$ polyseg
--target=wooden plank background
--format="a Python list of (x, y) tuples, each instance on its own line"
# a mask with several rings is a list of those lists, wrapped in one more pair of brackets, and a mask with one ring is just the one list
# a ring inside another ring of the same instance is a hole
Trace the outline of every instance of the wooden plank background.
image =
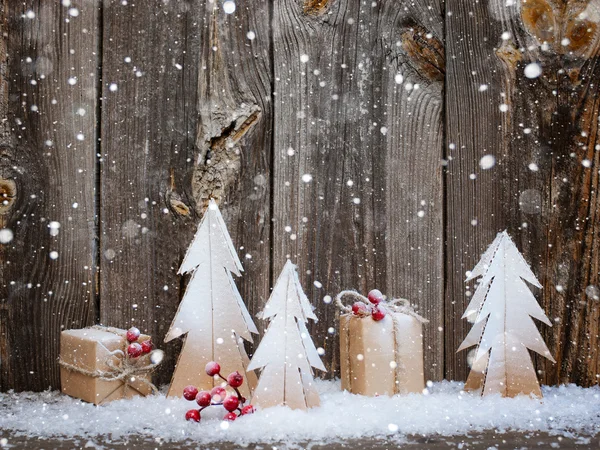
[[(462, 280), (497, 232), (508, 228), (545, 287), (536, 294), (555, 326), (540, 326), (558, 363), (535, 360), (545, 383), (575, 382), (585, 386), (598, 383), (600, 302), (598, 212), (600, 33), (597, 0), (460, 1), (245, 0), (237, 3), (234, 14), (225, 14), (222, 0), (148, 1), (92, 0), (11, 2), (0, 1), (0, 110), (3, 124), (0, 136), (0, 226), (13, 232), (12, 241), (0, 244), (0, 390), (39, 390), (60, 386), (56, 361), (60, 330), (99, 322), (125, 328), (135, 324), (161, 342), (188, 281), (175, 274), (209, 197), (218, 199), (246, 271), (237, 283), (253, 315), (262, 309), (274, 280), (288, 257), (298, 264), (303, 285), (321, 320), (310, 329), (316, 344), (324, 348), (328, 376), (338, 375), (337, 311), (331, 299), (340, 289), (355, 288), (364, 292), (376, 287), (391, 295), (409, 298), (430, 321), (425, 330), (427, 379), (465, 379), (468, 370), (467, 355), (454, 353), (470, 326), (460, 318), (474, 288)], [(179, 347), (177, 342), (164, 347), (168, 356), (158, 374), (158, 383), (168, 383)], [(534, 79), (525, 77), (525, 66), (538, 63), (543, 75)], [(486, 169), (479, 164), (484, 156), (492, 155), (496, 164)]]
[[(0, 245), (0, 389), (41, 390), (58, 386), (59, 373), (56, 361), (59, 348), (59, 334), (62, 329), (76, 328), (93, 324), (96, 310), (96, 261), (97, 247), (96, 196), (97, 80), (99, 63), (99, 7), (92, 1), (79, 6), (77, 18), (69, 14), (69, 10), (56, 2), (37, 1), (17, 2), (7, 0), (2, 3), (1, 87), (2, 141), (0, 148), (0, 181), (6, 201), (0, 213), (0, 228), (9, 228), (14, 236), (11, 242)], [(53, 227), (53, 222), (60, 223), (60, 228)]]

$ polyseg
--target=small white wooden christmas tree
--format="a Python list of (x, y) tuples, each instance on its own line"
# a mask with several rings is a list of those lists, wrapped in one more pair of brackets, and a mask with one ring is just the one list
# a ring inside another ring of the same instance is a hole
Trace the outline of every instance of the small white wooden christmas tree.
[(529, 351), (534, 351), (555, 362), (541, 336), (532, 318), (539, 320), (550, 326), (550, 322), (528, 287), (527, 282), (539, 288), (542, 287), (505, 230), (498, 235), (466, 280), (467, 282), (480, 277), (479, 284), (463, 317), (475, 323), (458, 351), (478, 345), (469, 377), (465, 385), (465, 390), (481, 391), (482, 395), (498, 393), (506, 397), (513, 397), (521, 394), (542, 397), (539, 384)]
[(239, 276), (243, 269), (217, 205), (211, 200), (179, 270), (179, 274), (192, 272), (191, 278), (172, 324), (165, 338), (165, 343), (187, 333), (172, 380), (168, 396), (182, 396), (183, 390), (187, 385), (193, 385), (202, 390), (210, 390), (217, 381), (206, 375), (205, 367), (208, 362), (215, 361), (219, 363), (225, 376), (232, 372), (238, 371), (248, 379), (241, 388), (243, 396), (249, 396), (257, 381), (256, 376), (253, 372), (246, 373), (249, 360), (244, 348), (243, 339), (252, 342), (251, 333), (259, 333), (235, 285), (231, 273)]
[(257, 387), (254, 392), (252, 403), (255, 407), (264, 408), (281, 405), (285, 405), (293, 409), (306, 409), (320, 405), (319, 394), (315, 389), (312, 368), (326, 371), (305, 325), (309, 319), (317, 321), (313, 309), (300, 284), (295, 266), (288, 260), (261, 315), (263, 319), (272, 319), (268, 328), (247, 370), (263, 368)]

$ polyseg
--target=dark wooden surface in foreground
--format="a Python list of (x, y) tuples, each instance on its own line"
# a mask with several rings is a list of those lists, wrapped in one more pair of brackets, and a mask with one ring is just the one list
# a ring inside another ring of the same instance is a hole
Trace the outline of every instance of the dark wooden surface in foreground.
[[(166, 1), (72, 0), (69, 8), (57, 0), (0, 0), (0, 227), (14, 231), (14, 241), (0, 245), (0, 389), (37, 390), (59, 387), (57, 356), (60, 330), (99, 323), (126, 328), (135, 324), (161, 343), (187, 282), (175, 273), (210, 195), (218, 199), (246, 270), (237, 282), (252, 315), (261, 310), (287, 255), (299, 265), (302, 282), (321, 320), (310, 329), (316, 344), (327, 350), (323, 359), (332, 377), (339, 369), (337, 326), (335, 305), (323, 300), (342, 289), (378, 287), (390, 295), (408, 297), (430, 321), (425, 330), (427, 379), (466, 379), (466, 353), (454, 354), (470, 326), (460, 318), (469, 299), (462, 280), (498, 231), (508, 228), (545, 287), (536, 294), (555, 326), (541, 329), (558, 364), (536, 361), (543, 383), (574, 382), (584, 386), (597, 384), (600, 371), (599, 303), (600, 231), (599, 184), (600, 32), (597, 20), (598, 0), (530, 0), (523, 2), (456, 0), (242, 0), (233, 14), (224, 14), (221, 1), (195, 0)], [(169, 381), (179, 346), (166, 345), (167, 359), (157, 372), (159, 385)], [(524, 67), (536, 60), (543, 74), (534, 80), (524, 76)], [(484, 155), (494, 155), (497, 165), (485, 171), (478, 164)], [(50, 234), (49, 222), (61, 222), (58, 235)]]
[[(281, 444), (251, 444), (243, 447), (248, 450), (283, 449), (291, 448), (297, 450), (307, 449), (314, 450), (391, 450), (395, 449), (412, 450), (446, 450), (450, 449), (475, 450), (505, 450), (546, 449), (555, 448), (564, 450), (587, 449), (600, 449), (600, 441), (599, 437), (589, 438), (568, 438), (548, 435), (543, 433), (532, 433), (527, 435), (512, 432), (496, 434), (492, 432), (482, 434), (473, 434), (469, 436), (438, 437), (408, 437), (409, 442), (404, 444), (386, 440), (362, 439), (334, 443), (320, 444), (316, 442), (298, 444), (288, 447)], [(123, 450), (128, 449), (154, 449), (158, 448), (185, 449), (236, 450), (242, 447), (231, 443), (220, 443), (200, 446), (193, 443), (169, 443), (133, 438), (127, 442), (113, 443), (106, 439), (78, 440), (69, 439), (65, 440), (51, 439), (25, 439), (13, 436), (9, 436), (8, 448), (25, 448), (33, 450), (72, 449), (90, 448)], [(0, 434), (0, 439), (7, 436)]]

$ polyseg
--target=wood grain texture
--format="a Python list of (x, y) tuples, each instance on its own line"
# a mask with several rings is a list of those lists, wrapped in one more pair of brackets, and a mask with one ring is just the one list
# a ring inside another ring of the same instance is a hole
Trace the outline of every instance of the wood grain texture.
[[(544, 336), (557, 360), (556, 366), (538, 357), (537, 365), (543, 381), (548, 384), (571, 382), (584, 386), (597, 384), (600, 371), (600, 306), (598, 286), (600, 254), (597, 240), (600, 229), (598, 218), (599, 118), (600, 41), (599, 20), (600, 2), (596, 0), (565, 2), (537, 0), (522, 6), (520, 13), (504, 16), (503, 25), (514, 30), (515, 46), (527, 48), (521, 63), (516, 66), (515, 92), (521, 92), (515, 102), (515, 121), (527, 123), (533, 114), (536, 118), (536, 131), (532, 133), (538, 142), (531, 140), (532, 158), (539, 168), (534, 177), (527, 177), (527, 171), (522, 165), (511, 179), (518, 179), (520, 215), (511, 217), (513, 224), (527, 225), (523, 232), (522, 244), (540, 274), (544, 289), (540, 300), (554, 323), (553, 329), (544, 328)], [(533, 82), (523, 76), (523, 66), (536, 60), (542, 68), (542, 75)], [(530, 197), (534, 191), (540, 202), (539, 212), (532, 211)], [(515, 149), (516, 140), (511, 143)]]
[(444, 114), (443, 82), (445, 74), (443, 11), (442, 1), (433, 0), (413, 4), (399, 10), (396, 2), (387, 2), (378, 14), (389, 21), (384, 28), (389, 33), (382, 42), (386, 56), (383, 77), (382, 101), (384, 110), (383, 126), (387, 128), (383, 144), (386, 150), (384, 168), (386, 175), (385, 196), (386, 292), (408, 298), (430, 322), (424, 326), (425, 376), (427, 380), (443, 380), (444, 327), (443, 260), (444, 235), (443, 228), (443, 186), (442, 169), (444, 129)]
[[(509, 157), (502, 127), (502, 113), (499, 108), (503, 101), (502, 93), (504, 86), (498, 73), (501, 63), (495, 53), (502, 31), (500, 24), (490, 16), (487, 4), (449, 0), (446, 4), (446, 51), (447, 61), (446, 84), (446, 157), (447, 161), (446, 184), (446, 250), (445, 311), (446, 321), (445, 346), (445, 374), (448, 379), (465, 380), (468, 372), (466, 352), (455, 353), (471, 325), (461, 317), (469, 301), (469, 294), (474, 293), (474, 285), (468, 289), (464, 282), (466, 272), (472, 269), (487, 246), (491, 244), (497, 232), (507, 228), (506, 217), (505, 191), (502, 170), (510, 165), (500, 159)], [(491, 155), (497, 160), (493, 169), (483, 170), (480, 166), (481, 157)]]
[[(455, 352), (471, 325), (460, 318), (475, 288), (462, 281), (499, 230), (508, 229), (545, 288), (535, 293), (555, 326), (539, 326), (558, 365), (535, 359), (543, 383), (597, 384), (600, 371), (599, 132), (600, 0), (547, 0), (466, 2), (461, 0), (383, 1), (317, 0), (237, 1), (235, 13), (226, 14), (220, 1), (198, 0), (133, 2), (76, 0), (67, 8), (60, 1), (0, 1), (0, 197), (0, 227), (14, 231), (13, 241), (0, 245), (0, 389), (41, 389), (58, 386), (58, 331), (100, 322), (119, 327), (137, 326), (161, 342), (174, 315), (187, 280), (175, 274), (209, 197), (217, 199), (246, 270), (236, 282), (253, 316), (263, 308), (273, 281), (288, 257), (298, 264), (302, 283), (321, 320), (310, 330), (332, 377), (338, 373), (337, 310), (329, 301), (340, 289), (355, 288), (365, 293), (376, 286), (390, 295), (408, 297), (430, 321), (425, 330), (427, 379), (466, 379), (467, 354)], [(161, 345), (168, 355), (158, 374), (157, 383), (168, 383), (180, 344)], [(536, 61), (543, 71), (538, 78), (525, 77), (525, 67)], [(58, 236), (49, 234), (49, 221), (61, 222)], [(479, 165), (486, 154), (495, 157), (491, 169)], [(256, 321), (261, 333), (267, 323)]]
[[(490, 431), (482, 433), (469, 433), (470, 439), (481, 443), (482, 448), (498, 447), (503, 448), (520, 448), (533, 440), (543, 448), (551, 448), (556, 444), (557, 436), (534, 431), (522, 432), (508, 431), (500, 435), (494, 431)], [(17, 435), (12, 432), (5, 432), (0, 436), (7, 439), (17, 448), (26, 448), (30, 450), (45, 450), (49, 448), (56, 450), (71, 450), (81, 444), (79, 439), (55, 438), (33, 438)], [(464, 446), (465, 437), (461, 435), (455, 436), (420, 436), (412, 435), (408, 441), (402, 444), (402, 450), (421, 450), (425, 447), (429, 450), (446, 450), (453, 447)], [(329, 443), (307, 443), (312, 450), (388, 450), (393, 444), (386, 440), (371, 438), (361, 438)], [(116, 450), (127, 450), (133, 447), (139, 450), (152, 450), (156, 448), (156, 441), (148, 437), (128, 436), (127, 442), (111, 442), (111, 449)], [(581, 438), (568, 436), (561, 439), (560, 444), (562, 450), (581, 450)], [(178, 450), (192, 450), (197, 448), (197, 442), (190, 440), (177, 444)], [(223, 442), (219, 444), (219, 450), (239, 450), (239, 443)], [(597, 435), (589, 437), (589, 447), (600, 446), (600, 439)], [(256, 443), (248, 446), (248, 450), (261, 450), (267, 444), (261, 443)], [(100, 443), (106, 440), (102, 437), (88, 441), (92, 443)]]
[(124, 328), (135, 326), (150, 336), (167, 355), (157, 374), (157, 383), (168, 383), (180, 342), (167, 345), (161, 343), (175, 313), (181, 293), (182, 282), (176, 273), (183, 254), (195, 231), (195, 215), (189, 192), (189, 177), (195, 156), (194, 144), (197, 122), (196, 96), (199, 58), (198, 14), (189, 2), (163, 2), (156, 0), (142, 8), (131, 3), (105, 2), (103, 12), (102, 121), (101, 197), (99, 214), (101, 222), (100, 247), (100, 320), (102, 324)]
[[(448, 71), (447, 124), (449, 142), (456, 145), (456, 150), (449, 150), (448, 193), (448, 253), (447, 308), (455, 319), (455, 339), (450, 335), (446, 341), (447, 377), (463, 379), (467, 369), (463, 355), (454, 358), (453, 348), (464, 336), (465, 326), (458, 318), (466, 303), (462, 278), (493, 238), (495, 232), (507, 227), (545, 288), (536, 294), (554, 324), (553, 329), (539, 325), (551, 351), (559, 362), (556, 366), (540, 358), (535, 360), (543, 382), (553, 384), (570, 380), (584, 385), (597, 384), (598, 364), (598, 302), (585, 295), (586, 287), (598, 283), (598, 252), (594, 240), (598, 233), (596, 206), (597, 175), (596, 171), (598, 121), (597, 86), (598, 35), (593, 13), (599, 7), (597, 2), (558, 2), (534, 0), (509, 6), (503, 1), (491, 2), (487, 5), (466, 5), (461, 2), (448, 2), (448, 9), (452, 14), (447, 21), (449, 65)], [(476, 166), (484, 153), (496, 156), (496, 165), (486, 172)], [(532, 63), (540, 64), (542, 75), (536, 78), (527, 78), (525, 68)], [(477, 225), (466, 231), (471, 217), (478, 220)], [(471, 184), (467, 180), (470, 172), (478, 176)], [(477, 86), (485, 83), (490, 88), (481, 92)]]
[[(416, 42), (417, 33), (404, 37), (414, 23), (435, 34), (434, 42), (442, 39), (442, 19), (439, 4), (399, 9), (396, 2), (300, 2), (288, 0), (274, 3), (273, 27), (275, 80), (275, 102), (273, 270), (278, 272), (288, 256), (298, 265), (302, 283), (317, 310), (320, 322), (311, 328), (316, 344), (325, 348), (324, 361), (332, 377), (339, 369), (337, 336), (328, 330), (337, 328), (337, 312), (334, 304), (323, 303), (326, 295), (335, 296), (340, 289), (355, 288), (363, 292), (378, 286), (392, 295), (409, 297), (431, 321), (427, 333), (432, 342), (426, 369), (428, 378), (441, 379), (442, 336), (437, 329), (443, 325), (442, 275), (441, 254), (443, 233), (441, 219), (441, 117), (442, 101), (439, 77), (421, 79), (410, 66), (419, 68), (418, 54), (422, 64), (431, 62), (429, 55), (423, 56), (423, 45)], [(420, 83), (422, 90), (410, 92), (396, 82), (396, 74), (405, 71), (406, 83)], [(402, 47), (403, 40), (414, 45), (413, 58)], [(418, 210), (427, 209), (425, 217), (419, 217)], [(412, 266), (421, 268), (409, 275)]]
[[(9, 201), (0, 212), (0, 228), (9, 228), (14, 234), (13, 240), (0, 246), (0, 389), (37, 390), (59, 387), (58, 354), (61, 329), (82, 327), (93, 323), (95, 312), (95, 210), (96, 74), (98, 63), (98, 7), (95, 1), (74, 1), (69, 9), (58, 2), (34, 1), (19, 2), (5, 1), (0, 6), (0, 24), (4, 38), (0, 47), (0, 115), (2, 119), (0, 134), (0, 184)], [(50, 233), (50, 222), (59, 222), (58, 234)], [(51, 252), (57, 252), (57, 259), (50, 258)]]
[[(196, 136), (196, 147), (199, 153), (192, 175), (192, 190), (198, 211), (205, 208), (210, 197), (215, 198), (219, 204), (230, 233), (244, 267), (244, 273), (236, 282), (253, 318), (262, 310), (269, 296), (271, 283), (271, 175), (273, 130), (272, 71), (270, 20), (271, 14), (269, 2), (255, 0), (238, 3), (234, 14), (226, 14), (219, 3), (205, 2), (200, 8), (203, 12), (201, 26), (201, 68), (198, 81), (198, 132)], [(266, 325), (263, 321), (255, 320), (261, 336)]]
[[(148, 9), (109, 1), (104, 10), (102, 141), (103, 145), (101, 219), (101, 322), (122, 327), (136, 325), (161, 343), (183, 293), (184, 280), (175, 274), (209, 197), (215, 197), (220, 204), (233, 239), (245, 259), (247, 272), (238, 285), (252, 312), (257, 311), (268, 292), (269, 276), (269, 176), (270, 80), (268, 10), (260, 3), (245, 6), (234, 15), (228, 16), (217, 3), (200, 1), (166, 2), (156, 1)], [(168, 356), (158, 372), (159, 383), (169, 382), (180, 342), (162, 346)], [(245, 37), (251, 29), (260, 38), (253, 42)], [(261, 128), (256, 134), (251, 128)]]

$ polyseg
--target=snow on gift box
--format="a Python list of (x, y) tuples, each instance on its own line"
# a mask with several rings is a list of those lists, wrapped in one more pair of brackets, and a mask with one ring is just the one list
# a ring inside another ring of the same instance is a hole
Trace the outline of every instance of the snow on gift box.
[(110, 327), (94, 326), (89, 328), (70, 330), (65, 330), (61, 334), (59, 363), (61, 367), (61, 389), (63, 393), (97, 405), (107, 403), (114, 400), (136, 396), (145, 396), (158, 391), (151, 381), (151, 373), (162, 360), (163, 352), (159, 350), (153, 350), (150, 336), (140, 334), (137, 328), (126, 330)]
[[(428, 321), (415, 313), (407, 300), (395, 299), (387, 302), (379, 290), (372, 290), (367, 298), (354, 291), (341, 291), (335, 299), (343, 313), (340, 318), (340, 353), (342, 388), (356, 394), (371, 396), (413, 393), (420, 393), (424, 388), (423, 342), (422, 325)], [(341, 299), (345, 297), (350, 297), (357, 301), (351, 307), (345, 306)]]

